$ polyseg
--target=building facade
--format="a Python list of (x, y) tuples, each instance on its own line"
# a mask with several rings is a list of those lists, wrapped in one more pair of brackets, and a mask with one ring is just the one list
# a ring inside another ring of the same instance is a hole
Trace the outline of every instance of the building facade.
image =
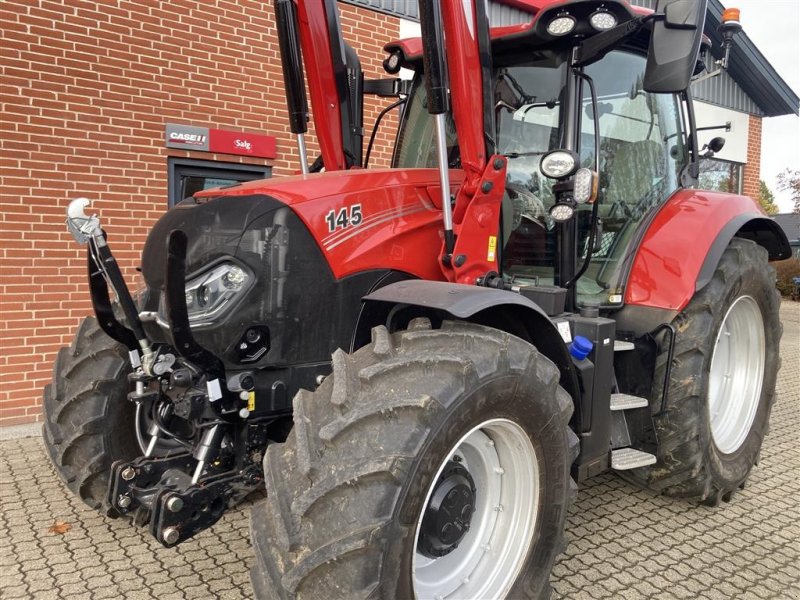
[[(130, 287), (138, 286), (137, 263), (148, 231), (169, 204), (196, 190), (251, 178), (291, 174), (297, 170), (294, 139), (288, 128), (272, 2), (250, 0), (174, 0), (168, 3), (128, 0), (75, 2), (36, 0), (8, 0), (0, 5), (0, 58), (3, 78), (0, 93), (0, 351), (0, 426), (40, 420), (42, 388), (51, 380), (54, 355), (70, 341), (80, 320), (89, 313), (85, 248), (75, 245), (64, 224), (66, 205), (74, 197), (87, 196), (100, 216)], [(785, 111), (773, 81), (750, 90), (751, 80), (732, 71), (698, 89), (700, 126), (732, 124), (716, 170), (707, 175), (719, 186), (757, 196), (761, 118)], [(417, 34), (417, 0), (352, 0), (340, 4), (345, 39), (358, 51), (366, 77), (384, 77), (382, 45), (389, 40)], [(530, 20), (530, 8), (524, 0), (491, 3), (491, 22), (499, 26)], [(383, 123), (369, 164), (375, 167), (390, 165), (397, 116), (393, 113)], [(368, 134), (378, 112), (391, 100), (365, 101), (365, 123)], [(312, 126), (308, 139), (311, 158), (319, 153)]]
[[(55, 353), (69, 343), (80, 320), (92, 311), (88, 299), (85, 247), (78, 246), (65, 229), (66, 205), (74, 197), (87, 196), (102, 220), (114, 252), (132, 289), (138, 285), (137, 265), (147, 232), (172, 201), (201, 187), (213, 187), (241, 178), (291, 174), (298, 170), (294, 138), (288, 127), (272, 2), (248, 0), (175, 0), (169, 3), (129, 0), (75, 2), (12, 0), (0, 4), (2, 84), (0, 99), (0, 194), (0, 426), (40, 420), (42, 388), (50, 381)], [(382, 44), (398, 37), (400, 18), (343, 3), (340, 16), (346, 41), (358, 51), (366, 77), (384, 77)], [(168, 125), (191, 126), (193, 131), (219, 132), (221, 143), (205, 150), (167, 147)], [(375, 167), (389, 165), (397, 117), (384, 119), (370, 162)], [(372, 125), (379, 110), (392, 100), (372, 101), (365, 101), (365, 124)], [(234, 143), (271, 146), (252, 156)], [(307, 142), (312, 160), (319, 152), (312, 126)]]

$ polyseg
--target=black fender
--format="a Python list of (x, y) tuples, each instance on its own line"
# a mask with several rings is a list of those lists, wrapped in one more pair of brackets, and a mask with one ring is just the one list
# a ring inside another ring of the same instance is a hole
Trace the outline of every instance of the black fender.
[(561, 384), (574, 399), (580, 399), (578, 380), (566, 345), (553, 321), (536, 303), (514, 292), (462, 284), (422, 280), (408, 280), (389, 284), (374, 291), (363, 298), (365, 306), (360, 316), (358, 327), (359, 333), (353, 338), (362, 340), (353, 346), (361, 346), (368, 337), (369, 330), (376, 325), (385, 324), (391, 329), (393, 318), (399, 310), (411, 307), (417, 309), (413, 316), (428, 315), (440, 318), (455, 318), (494, 327), (526, 340), (532, 344), (558, 367), (561, 373)]
[(746, 213), (735, 216), (720, 230), (710, 247), (696, 280), (695, 291), (700, 291), (709, 283), (718, 265), (723, 253), (733, 238), (738, 237), (751, 240), (763, 247), (768, 251), (770, 261), (782, 260), (792, 257), (791, 247), (787, 238), (781, 227), (772, 219), (765, 217), (755, 217), (751, 214)]

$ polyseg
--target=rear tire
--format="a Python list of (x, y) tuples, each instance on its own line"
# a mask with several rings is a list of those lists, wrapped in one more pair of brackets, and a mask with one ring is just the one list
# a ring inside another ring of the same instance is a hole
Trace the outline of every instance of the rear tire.
[(57, 355), (53, 371), (53, 382), (45, 387), (43, 407), (44, 417), (44, 442), (56, 471), (71, 491), (90, 507), (110, 516), (116, 516), (115, 511), (107, 506), (106, 498), (111, 464), (117, 460), (131, 460), (142, 454), (136, 439), (136, 406), (127, 399), (130, 366), (126, 348), (110, 338), (100, 329), (96, 319), (89, 317), (81, 323), (70, 348), (62, 348)]
[[(424, 503), (458, 448), (464, 451), (463, 466), (475, 470), (480, 462), (465, 447), (486, 440), (496, 441), (500, 458), (505, 456), (502, 446), (518, 448), (518, 468), (500, 460), (507, 473), (495, 468), (494, 475), (516, 481), (533, 472), (538, 502), (514, 502), (512, 493), (503, 498), (489, 536), (480, 540), (489, 546), (470, 580), (469, 570), (443, 598), (549, 598), (551, 565), (563, 546), (564, 519), (575, 489), (568, 470), (578, 450), (578, 441), (568, 426), (573, 404), (569, 396), (558, 384), (558, 369), (530, 345), (504, 332), (472, 324), (445, 322), (440, 330), (431, 330), (427, 319), (415, 319), (406, 332), (389, 334), (383, 326), (373, 329), (372, 343), (349, 356), (340, 350), (333, 354), (333, 372), (315, 392), (300, 391), (294, 400), (294, 428), (285, 443), (269, 446), (264, 461), (268, 498), (251, 510), (251, 534), (256, 558), (250, 574), (257, 599), (349, 600), (358, 598), (419, 599), (433, 597), (412, 570), (426, 564), (417, 546)], [(470, 528), (444, 558), (479, 548)], [(474, 514), (479, 515), (493, 484), (482, 487), (475, 474)], [(519, 530), (527, 532), (524, 540), (512, 537), (494, 538), (495, 532)], [(491, 569), (490, 560), (501, 563), (505, 554), (508, 574)], [(516, 498), (535, 488), (519, 485)], [(524, 464), (523, 457), (535, 457), (535, 464)]]
[[(758, 458), (763, 439), (767, 432), (779, 365), (778, 351), (782, 328), (779, 318), (780, 295), (775, 287), (774, 271), (768, 264), (766, 251), (752, 241), (734, 238), (725, 251), (711, 281), (697, 294), (673, 322), (676, 336), (669, 395), (665, 413), (654, 416), (658, 445), (658, 462), (653, 466), (626, 472), (625, 478), (670, 496), (687, 498), (713, 505), (730, 500), (736, 490), (743, 486)], [(657, 361), (655, 382), (663, 381), (666, 365), (666, 352)], [(655, 412), (660, 408), (660, 397), (653, 403)]]

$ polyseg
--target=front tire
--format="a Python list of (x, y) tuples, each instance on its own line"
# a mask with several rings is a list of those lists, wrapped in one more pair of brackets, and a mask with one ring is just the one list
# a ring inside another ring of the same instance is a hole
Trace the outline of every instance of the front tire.
[[(333, 373), (314, 393), (302, 391), (294, 399), (294, 428), (285, 444), (269, 446), (264, 461), (268, 498), (252, 509), (251, 533), (256, 559), (250, 574), (257, 598), (349, 600), (355, 598), (420, 599), (447, 598), (549, 598), (549, 578), (555, 556), (561, 550), (565, 515), (575, 489), (568, 470), (577, 452), (577, 439), (568, 427), (573, 402), (558, 384), (558, 370), (530, 345), (510, 335), (474, 324), (445, 322), (440, 330), (431, 330), (427, 319), (416, 319), (405, 333), (389, 334), (384, 327), (374, 328), (372, 344), (350, 355), (338, 350), (333, 357)], [(464, 495), (457, 512), (466, 518), (444, 524), (457, 525), (461, 534), (449, 537), (434, 511), (458, 495)]]
[(136, 407), (127, 398), (130, 367), (126, 348), (110, 338), (101, 330), (95, 318), (89, 317), (82, 322), (70, 347), (60, 349), (53, 368), (53, 382), (45, 387), (43, 407), (44, 417), (44, 443), (55, 469), (68, 488), (88, 506), (110, 516), (117, 515), (107, 504), (106, 499), (111, 464), (117, 460), (132, 460), (141, 454), (136, 437)]
[[(725, 251), (711, 281), (691, 301), (673, 323), (676, 330), (675, 350), (666, 412), (653, 415), (659, 444), (657, 464), (629, 472), (626, 478), (670, 496), (687, 498), (713, 505), (730, 500), (735, 491), (743, 486), (758, 458), (773, 402), (779, 362), (778, 352), (782, 326), (779, 319), (780, 296), (775, 287), (774, 272), (767, 264), (767, 252), (752, 241), (734, 238)], [(655, 382), (663, 381), (667, 357), (663, 354), (657, 364)], [(660, 397), (654, 404), (654, 410), (660, 407)]]

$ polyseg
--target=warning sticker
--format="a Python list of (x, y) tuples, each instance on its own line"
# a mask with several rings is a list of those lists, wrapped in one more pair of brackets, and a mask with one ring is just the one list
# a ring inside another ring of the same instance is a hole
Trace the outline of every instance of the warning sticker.
[(250, 391), (249, 393), (247, 406), (247, 410), (251, 412), (255, 411), (255, 393), (254, 391)]
[(489, 236), (487, 257), (487, 261), (492, 262), (496, 260), (497, 236)]

